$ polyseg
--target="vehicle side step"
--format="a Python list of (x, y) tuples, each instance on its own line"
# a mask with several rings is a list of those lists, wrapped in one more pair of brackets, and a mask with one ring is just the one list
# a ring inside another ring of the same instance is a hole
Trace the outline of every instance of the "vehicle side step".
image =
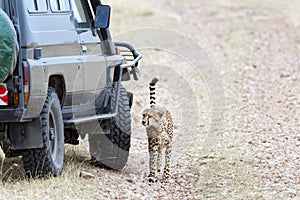
[(103, 114), (91, 116), (85, 117), (81, 117), (73, 119), (64, 120), (65, 127), (66, 126), (75, 124), (79, 124), (91, 122), (99, 120), (109, 119), (114, 118), (117, 114), (118, 113), (114, 113), (112, 114)]

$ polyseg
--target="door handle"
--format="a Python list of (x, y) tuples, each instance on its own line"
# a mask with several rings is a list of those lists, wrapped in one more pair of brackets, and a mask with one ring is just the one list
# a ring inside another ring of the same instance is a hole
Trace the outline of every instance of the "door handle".
[(87, 46), (85, 45), (81, 45), (82, 54), (87, 54)]

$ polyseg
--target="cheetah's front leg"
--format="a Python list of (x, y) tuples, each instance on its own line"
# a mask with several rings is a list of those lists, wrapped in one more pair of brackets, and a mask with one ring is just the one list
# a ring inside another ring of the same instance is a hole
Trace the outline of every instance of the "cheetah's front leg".
[(150, 171), (149, 178), (149, 182), (156, 182), (157, 180), (157, 168), (158, 152), (158, 145), (156, 140), (154, 139), (149, 139), (149, 154), (150, 160), (149, 165)]

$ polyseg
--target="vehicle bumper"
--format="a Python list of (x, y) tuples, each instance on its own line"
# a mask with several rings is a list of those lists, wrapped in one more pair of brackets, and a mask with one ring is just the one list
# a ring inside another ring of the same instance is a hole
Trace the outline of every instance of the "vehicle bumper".
[(3, 123), (19, 122), (23, 122), (23, 115), (25, 111), (25, 109), (0, 109), (0, 122)]

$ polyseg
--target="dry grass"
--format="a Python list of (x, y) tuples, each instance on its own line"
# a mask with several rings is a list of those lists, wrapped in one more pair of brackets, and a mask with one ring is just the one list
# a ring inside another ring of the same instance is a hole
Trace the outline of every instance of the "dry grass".
[(80, 170), (84, 169), (88, 170), (93, 171), (92, 166), (88, 163), (89, 158), (89, 154), (84, 146), (72, 146), (66, 145), (65, 159), (63, 175), (59, 177), (55, 178), (48, 177), (40, 179), (28, 180), (25, 176), (22, 164), (21, 158), (5, 159), (1, 158), (2, 163), (1, 167), (2, 173), (0, 177), (2, 181), (2, 186), (0, 187), (1, 199), (9, 199), (13, 197), (13, 199), (63, 199), (61, 198), (70, 199), (76, 197), (84, 198), (88, 198), (90, 194), (94, 193), (92, 185), (86, 184), (86, 180), (79, 177)]
[(155, 8), (154, 4), (156, 3), (153, 1), (148, 1), (130, 0), (126, 1), (126, 3), (123, 2), (125, 1), (120, 0), (116, 0), (114, 1), (103, 1), (103, 3), (107, 3), (108, 4), (112, 7), (114, 15), (115, 14), (121, 14), (124, 16), (131, 18), (134, 16), (138, 16), (142, 17), (154, 15), (156, 11), (152, 8)]
[(121, 0), (117, 0), (111, 1), (107, 0), (101, 2), (111, 5), (112, 9), (112, 18), (110, 27), (112, 31), (113, 35), (118, 35), (119, 33), (123, 33), (131, 30), (135, 30), (141, 28), (150, 27), (154, 27), (171, 28), (178, 27), (179, 25), (178, 21), (174, 20), (177, 16), (176, 13), (172, 12), (171, 6), (180, 3), (179, 1), (169, 1), (171, 0), (166, 1), (170, 7), (163, 6), (164, 3), (157, 0), (149, 1), (133, 0), (129, 0), (125, 2)]
[[(247, 138), (243, 138), (245, 134), (236, 134), (233, 132), (229, 133), (225, 133), (220, 139), (217, 146), (210, 152), (209, 156), (203, 157), (198, 156), (201, 159), (196, 159), (193, 161), (194, 173), (198, 175), (198, 179), (195, 185), (198, 189), (198, 194), (201, 199), (214, 199), (218, 200), (225, 199), (278, 199), (282, 199), (283, 197), (267, 189), (266, 185), (261, 179), (260, 175), (254, 168), (253, 156), (246, 150), (248, 149)], [(195, 146), (191, 148), (191, 154), (195, 154), (195, 150), (200, 151), (199, 147)]]
[(243, 1), (235, 0), (231, 0), (227, 1), (218, 1), (227, 5), (231, 5), (237, 6), (235, 5), (244, 6), (250, 6), (256, 8), (267, 10), (271, 11), (276, 12), (281, 15), (283, 14), (287, 17), (290, 17), (290, 19), (296, 26), (300, 25), (300, 15), (298, 11), (298, 9), (300, 6), (300, 2), (297, 0), (291, 0), (288, 2), (283, 1), (279, 0), (264, 0), (266, 1), (254, 0)]

